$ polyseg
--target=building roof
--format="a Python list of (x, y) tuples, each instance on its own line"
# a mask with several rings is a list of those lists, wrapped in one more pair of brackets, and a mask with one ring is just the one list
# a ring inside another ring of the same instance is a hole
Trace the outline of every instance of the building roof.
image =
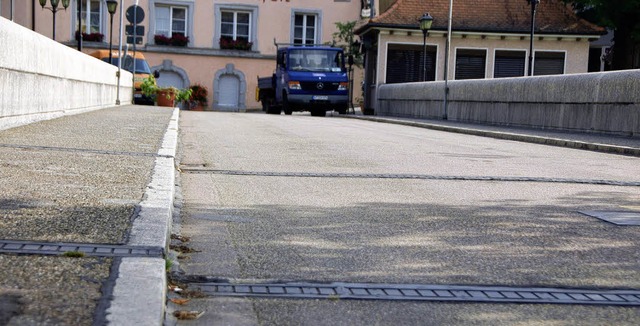
[[(452, 30), (457, 31), (507, 33), (529, 33), (531, 28), (531, 8), (527, 0), (453, 0), (453, 9)], [(360, 34), (371, 28), (419, 29), (419, 19), (426, 11), (434, 18), (432, 28), (434, 30), (448, 30), (449, 0), (397, 0), (387, 11), (372, 19), (362, 22), (356, 30), (356, 34)], [(560, 0), (541, 0), (537, 7), (535, 23), (535, 33), (542, 34), (598, 35), (607, 33), (605, 29), (579, 18)]]

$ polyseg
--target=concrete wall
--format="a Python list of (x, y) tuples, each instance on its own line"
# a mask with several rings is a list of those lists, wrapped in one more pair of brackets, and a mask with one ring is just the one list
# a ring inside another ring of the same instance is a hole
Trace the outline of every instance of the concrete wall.
[[(495, 79), (483, 80), (449, 81), (449, 94), (446, 114), (449, 120), (467, 122), (530, 127), (548, 129), (570, 130), (640, 136), (640, 70), (582, 74)], [(445, 113), (443, 102), (444, 98), (444, 82), (436, 82), (380, 85), (376, 115), (422, 118), (442, 118)]]
[[(37, 121), (104, 108), (115, 105), (117, 86), (116, 67), (91, 57), (0, 17), (0, 81), (0, 130)], [(130, 104), (132, 96), (132, 75), (123, 70), (121, 81), (120, 98), (122, 104)]]

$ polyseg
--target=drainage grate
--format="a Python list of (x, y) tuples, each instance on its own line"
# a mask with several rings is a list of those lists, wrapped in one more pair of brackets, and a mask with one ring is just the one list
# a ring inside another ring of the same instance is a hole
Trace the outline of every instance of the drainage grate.
[(640, 290), (599, 290), (577, 289), (476, 286), (430, 285), (399, 284), (345, 283), (337, 282), (324, 284), (320, 283), (247, 284), (231, 283), (194, 283), (190, 284), (204, 293), (213, 296), (237, 296), (246, 297), (340, 299), (380, 300), (447, 301), (501, 303), (579, 304), (592, 305), (611, 305), (640, 306)]
[(611, 180), (585, 179), (552, 178), (538, 177), (520, 177), (498, 176), (458, 176), (436, 175), (408, 174), (381, 174), (359, 173), (326, 173), (284, 172), (252, 171), (230, 170), (221, 170), (201, 168), (197, 168), (181, 167), (180, 171), (186, 173), (209, 174), (247, 176), (297, 177), (318, 178), (354, 178), (377, 179), (406, 179), (429, 180), (479, 181), (523, 182), (561, 183), (603, 185), (640, 187), (640, 182), (630, 182)]
[(71, 243), (59, 243), (37, 242), (26, 241), (4, 240), (0, 240), (0, 253), (30, 254), (43, 255), (59, 255), (68, 252), (80, 252), (90, 256), (119, 257), (163, 257), (163, 249), (159, 247), (129, 246), (123, 245), (93, 244)]
[(580, 211), (579, 213), (589, 216), (597, 218), (604, 221), (618, 225), (625, 226), (632, 226), (630, 225), (640, 226), (640, 212), (624, 211)]

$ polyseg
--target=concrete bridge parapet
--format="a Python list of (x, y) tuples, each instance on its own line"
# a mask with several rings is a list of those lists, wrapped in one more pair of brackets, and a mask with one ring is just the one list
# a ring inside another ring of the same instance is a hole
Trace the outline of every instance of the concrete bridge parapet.
[[(0, 17), (0, 81), (0, 130), (42, 120), (99, 109), (116, 105), (117, 89), (117, 67), (96, 59)], [(121, 104), (130, 104), (132, 97), (132, 74), (122, 70), (120, 93)]]
[(449, 92), (446, 111), (444, 104), (445, 82), (435, 82), (380, 85), (376, 115), (421, 118), (442, 118), (445, 114), (449, 120), (465, 122), (562, 130), (605, 133), (640, 137), (640, 70), (580, 74), (492, 79), (484, 80), (456, 80), (448, 82)]

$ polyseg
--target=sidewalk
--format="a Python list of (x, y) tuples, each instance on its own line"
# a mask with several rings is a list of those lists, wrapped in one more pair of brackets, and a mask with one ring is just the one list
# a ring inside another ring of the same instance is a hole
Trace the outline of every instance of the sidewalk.
[(365, 120), (419, 127), (443, 131), (460, 133), (485, 137), (542, 144), (594, 151), (627, 155), (640, 157), (640, 137), (626, 137), (610, 135), (536, 129), (466, 123), (444, 120), (422, 119), (362, 115), (360, 111), (356, 111), (356, 115), (343, 115), (342, 117), (361, 119)]
[[(52, 324), (56, 325), (127, 324), (161, 325), (164, 317), (165, 265), (161, 250), (147, 257), (137, 253), (137, 248), (165, 249), (168, 236), (173, 199), (174, 167), (173, 163), (177, 141), (178, 111), (159, 107), (125, 106), (85, 113), (0, 131), (0, 174), (3, 184), (0, 200), (0, 240), (64, 244), (58, 252), (46, 252), (55, 246), (43, 246), (42, 254), (24, 255), (25, 249), (38, 247), (33, 243), (19, 250), (15, 245), (0, 244), (0, 324), (17, 325)], [(109, 254), (102, 247), (90, 253), (86, 248), (72, 248), (71, 243), (94, 245), (112, 244), (115, 249)], [(129, 256), (125, 255), (121, 245), (133, 246)]]

